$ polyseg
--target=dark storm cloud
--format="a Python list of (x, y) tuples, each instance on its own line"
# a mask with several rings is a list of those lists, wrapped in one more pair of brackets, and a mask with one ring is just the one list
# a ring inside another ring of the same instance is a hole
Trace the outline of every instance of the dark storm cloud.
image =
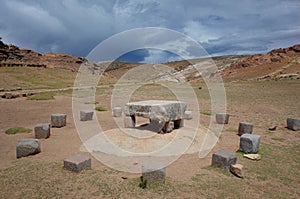
[[(54, 0), (50, 1), (36, 0), (2, 0), (0, 8), (0, 35), (6, 43), (11, 43), (42, 52), (52, 51), (57, 52), (64, 52), (79, 56), (85, 56), (100, 42), (114, 34), (133, 28), (155, 26), (170, 28), (188, 35), (203, 45), (210, 54), (214, 55), (251, 53), (264, 52), (276, 47), (286, 47), (300, 42), (300, 2), (296, 0), (280, 0), (264, 1), (258, 0), (230, 1), (182, 0), (177, 1), (169, 0), (147, 0), (143, 1), (133, 0), (114, 0), (110, 1), (104, 0)], [(135, 60), (148, 62), (162, 60), (159, 56), (164, 56), (168, 59), (176, 59), (172, 56), (168, 56), (165, 52), (152, 51), (146, 52), (146, 50), (138, 57), (133, 56)]]

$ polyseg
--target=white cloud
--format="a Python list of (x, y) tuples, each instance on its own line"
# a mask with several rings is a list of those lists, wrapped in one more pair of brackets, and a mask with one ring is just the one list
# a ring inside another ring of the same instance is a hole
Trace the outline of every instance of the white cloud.
[[(90, 50), (100, 42), (114, 34), (133, 28), (156, 26), (170, 28), (188, 35), (203, 45), (211, 54), (230, 54), (240, 52), (258, 52), (265, 51), (271, 47), (283, 47), (300, 42), (299, 19), (300, 2), (296, 0), (286, 1), (282, 0), (266, 1), (255, 0), (249, 1), (220, 1), (216, 0), (210, 1), (202, 0), (180, 1), (166, 0), (162, 1), (156, 0), (147, 0), (143, 1), (133, 0), (117, 0), (113, 1), (99, 0), (66, 0), (62, 1), (56, 0), (49, 1), (37, 0), (2, 0), (0, 11), (0, 35), (5, 42), (11, 42), (24, 47), (43, 52), (52, 50), (65, 52), (81, 56), (86, 56)], [(157, 57), (157, 53), (152, 53), (152, 56)]]

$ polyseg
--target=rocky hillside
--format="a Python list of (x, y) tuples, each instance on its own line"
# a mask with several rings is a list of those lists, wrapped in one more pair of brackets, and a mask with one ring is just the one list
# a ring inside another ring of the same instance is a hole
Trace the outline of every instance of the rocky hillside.
[(76, 71), (82, 63), (86, 61), (86, 59), (62, 53), (51, 53), (41, 54), (31, 50), (27, 49), (20, 49), (19, 47), (12, 45), (8, 45), (3, 43), (0, 37), (0, 66), (13, 66), (20, 67), (24, 66), (29, 67), (39, 67), (60, 68), (64, 68)]
[(231, 66), (225, 69), (221, 73), (223, 78), (233, 80), (247, 80), (251, 79), (264, 80), (268, 80), (272, 79), (275, 80), (287, 78), (294, 79), (300, 79), (300, 44), (298, 44), (287, 48), (283, 48), (275, 49), (265, 54), (259, 54), (247, 57), (235, 63), (231, 64)]

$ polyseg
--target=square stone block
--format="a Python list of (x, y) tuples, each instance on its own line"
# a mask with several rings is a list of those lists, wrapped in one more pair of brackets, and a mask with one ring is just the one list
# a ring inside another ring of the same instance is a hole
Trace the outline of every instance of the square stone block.
[(287, 128), (292, 130), (295, 131), (299, 131), (300, 129), (300, 118), (287, 118)]
[(120, 107), (114, 107), (113, 110), (113, 117), (121, 117), (122, 115), (122, 108)]
[(240, 122), (239, 125), (238, 131), (238, 135), (240, 135), (240, 136), (244, 134), (252, 134), (253, 128), (253, 124), (246, 122)]
[(52, 114), (51, 117), (51, 125), (52, 127), (56, 127), (58, 128), (66, 126), (66, 114)]
[(187, 120), (191, 120), (192, 118), (192, 111), (185, 111), (184, 115), (184, 119)]
[(50, 135), (50, 131), (51, 127), (50, 123), (46, 123), (48, 124), (37, 124), (34, 129), (35, 134), (35, 138), (38, 139), (47, 139)]
[(228, 124), (229, 118), (229, 114), (225, 113), (217, 113), (216, 116), (216, 122), (219, 124)]
[(37, 139), (20, 139), (17, 144), (16, 147), (16, 154), (17, 158), (25, 157), (30, 155), (34, 155), (39, 153), (41, 152), (39, 140)]
[(212, 155), (212, 165), (217, 167), (222, 168), (226, 170), (228, 170), (230, 169), (230, 165), (235, 164), (236, 164), (237, 159), (236, 155), (230, 152), (224, 150), (220, 150)]
[(240, 148), (239, 150), (248, 154), (248, 153), (253, 154), (257, 153), (259, 149), (260, 140), (261, 136), (260, 135), (248, 134), (243, 134), (240, 138)]
[(94, 112), (93, 110), (83, 110), (81, 111), (80, 112), (80, 121), (87, 121), (92, 120)]
[(90, 168), (91, 166), (91, 158), (78, 154), (66, 159), (64, 159), (64, 168), (65, 168), (71, 171), (78, 172), (79, 172), (87, 168)]
[(165, 166), (161, 163), (157, 162), (146, 162), (142, 164), (142, 176), (144, 181), (147, 180), (147, 183), (165, 183), (166, 174), (166, 170)]

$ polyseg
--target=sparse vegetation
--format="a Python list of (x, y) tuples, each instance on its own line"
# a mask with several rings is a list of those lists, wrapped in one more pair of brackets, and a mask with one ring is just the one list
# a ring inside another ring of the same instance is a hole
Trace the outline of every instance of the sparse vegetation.
[(45, 93), (40, 93), (30, 96), (27, 97), (28, 100), (50, 100), (54, 99), (54, 93), (52, 92), (47, 92)]
[(281, 142), (285, 141), (285, 138), (279, 137), (274, 137), (270, 139)]
[(207, 115), (209, 115), (210, 116), (215, 114), (216, 113), (210, 110), (202, 110), (201, 109), (200, 114)]
[(97, 101), (92, 101), (90, 102), (86, 102), (83, 104), (95, 104), (95, 105), (100, 103)]
[(97, 111), (107, 111), (107, 109), (106, 108), (101, 106), (98, 106), (94, 109)]
[(23, 127), (12, 127), (14, 128), (10, 128), (5, 131), (5, 134), (11, 135), (19, 133), (31, 133), (32, 131), (31, 129)]

